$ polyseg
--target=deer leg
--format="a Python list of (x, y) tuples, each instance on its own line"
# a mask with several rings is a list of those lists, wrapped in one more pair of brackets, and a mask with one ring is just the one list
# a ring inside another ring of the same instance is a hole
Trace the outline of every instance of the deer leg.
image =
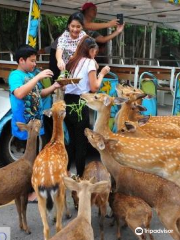
[(66, 218), (69, 219), (72, 217), (72, 216), (67, 206), (66, 191), (65, 193), (65, 204)]
[(31, 232), (28, 227), (27, 222), (26, 214), (27, 208), (28, 199), (28, 195), (27, 194), (23, 196), (21, 196), (21, 210), (22, 216), (23, 230), (28, 234), (32, 233)]
[[(166, 229), (171, 230), (173, 231), (170, 233), (169, 233), (173, 238), (175, 240), (180, 240), (180, 233), (178, 229), (176, 224), (177, 222), (177, 217), (176, 218), (175, 220), (175, 216), (178, 216), (179, 216), (179, 212), (175, 211), (178, 209), (173, 209), (173, 208), (171, 205), (172, 208), (168, 210), (168, 208), (164, 209), (161, 210), (161, 209), (158, 210), (159, 214), (158, 215), (161, 222), (162, 222)], [(171, 213), (171, 215), (168, 214)]]
[(104, 220), (106, 213), (106, 204), (103, 204), (105, 205), (101, 205), (99, 208), (100, 214), (100, 219), (99, 224), (100, 228), (101, 240), (104, 240)]
[(59, 232), (62, 228), (62, 219), (64, 207), (65, 194), (65, 190), (63, 190), (63, 192), (61, 187), (61, 191), (59, 195), (57, 194), (54, 198), (54, 202), (56, 206), (56, 232)]
[(49, 226), (47, 220), (46, 204), (46, 199), (43, 198), (37, 194), (38, 204), (38, 206), (41, 217), (43, 225), (44, 240), (48, 240), (49, 238)]
[(117, 230), (117, 240), (121, 240), (120, 226), (120, 220), (119, 216), (114, 215), (116, 216), (114, 216), (116, 222)]
[[(150, 223), (152, 219), (152, 215), (153, 214), (149, 215), (148, 220), (148, 222), (145, 227), (146, 227), (147, 230), (151, 229), (150, 228)], [(153, 233), (148, 233), (150, 240), (154, 240), (154, 238), (152, 234)]]
[[(140, 227), (140, 224), (138, 224), (133, 221), (129, 219), (127, 220), (128, 226), (132, 231), (135, 235), (135, 230), (137, 227)], [(146, 240), (146, 237), (144, 233), (141, 234), (143, 235), (136, 235), (137, 236), (139, 240)]]
[(15, 202), (18, 214), (19, 220), (19, 225), (20, 229), (24, 230), (23, 229), (23, 226), (21, 212), (21, 201), (20, 197), (19, 197), (15, 199)]

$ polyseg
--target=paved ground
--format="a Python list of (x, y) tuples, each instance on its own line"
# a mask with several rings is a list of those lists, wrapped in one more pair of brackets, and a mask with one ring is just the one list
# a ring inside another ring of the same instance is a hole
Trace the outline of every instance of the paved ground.
[[(27, 235), (23, 232), (19, 230), (18, 223), (18, 218), (15, 205), (13, 204), (2, 207), (0, 207), (0, 227), (4, 227), (7, 226), (11, 228), (11, 240), (43, 240), (42, 224), (38, 209), (38, 205), (35, 203), (29, 203), (27, 213), (28, 220), (28, 224), (32, 232), (31, 235)], [(113, 219), (106, 218), (104, 226), (105, 240), (116, 240), (116, 226), (111, 227), (110, 224)], [(98, 220), (98, 209), (94, 206), (92, 209), (92, 224), (94, 231), (94, 236), (95, 240), (100, 240)], [(134, 233), (128, 228), (126, 228), (121, 231), (122, 236), (122, 240), (136, 240), (138, 239)], [(151, 225), (151, 229), (154, 230), (165, 229), (159, 221), (155, 213), (153, 211), (153, 217)], [(73, 202), (69, 190), (68, 193), (68, 198), (67, 196), (68, 205), (72, 215), (72, 218), (76, 217), (77, 212), (74, 208)], [(154, 234), (155, 240), (172, 240), (169, 234), (158, 233)], [(99, 156), (97, 152), (90, 148), (90, 155), (89, 153), (87, 161), (95, 160), (99, 160)], [(55, 234), (54, 227), (49, 217), (49, 223), (51, 231), (51, 236)], [(63, 224), (64, 226), (71, 220), (67, 220), (64, 215), (63, 220)], [(73, 167), (71, 171), (75, 173), (75, 168)], [(110, 212), (109, 206), (107, 211)]]
[[(30, 235), (27, 235), (23, 232), (19, 230), (18, 225), (18, 219), (16, 209), (14, 204), (3, 207), (0, 208), (0, 227), (4, 227), (7, 226), (11, 228), (11, 240), (43, 240), (42, 224), (39, 213), (37, 204), (31, 202), (28, 206), (27, 217), (28, 215), (28, 224), (32, 232)], [(109, 227), (111, 219), (105, 218), (105, 240), (116, 240), (116, 227)], [(93, 207), (92, 212), (92, 225), (94, 230), (94, 234), (95, 240), (100, 240), (98, 221), (98, 212), (96, 207)], [(136, 240), (137, 238), (134, 233), (132, 233), (130, 229), (126, 228), (121, 231), (122, 235), (122, 240)], [(156, 230), (160, 229), (164, 229), (154, 212), (152, 222), (151, 229)], [(173, 240), (168, 234), (158, 233), (154, 234), (155, 240)], [(77, 213), (73, 206), (72, 199), (68, 196), (68, 201), (69, 207), (74, 218)], [(51, 231), (51, 235), (55, 234), (54, 227), (51, 220), (49, 221)], [(69, 221), (63, 218), (63, 225), (65, 226)]]
[[(11, 240), (43, 240), (42, 224), (39, 213), (37, 204), (33, 203), (29, 203), (27, 213), (28, 220), (28, 224), (32, 232), (30, 235), (27, 235), (23, 232), (19, 230), (18, 223), (18, 218), (15, 206), (14, 204), (9, 205), (0, 207), (0, 227), (4, 227), (7, 226), (11, 228)], [(105, 218), (105, 240), (116, 240), (116, 227), (109, 227), (111, 219)], [(99, 240), (98, 212), (96, 207), (92, 207), (92, 225), (94, 230), (94, 234), (95, 240)], [(130, 229), (126, 228), (121, 231), (122, 235), (122, 240), (136, 240), (137, 238), (134, 233), (132, 233)], [(151, 225), (151, 229), (154, 230), (165, 229), (159, 221), (155, 213), (153, 213), (153, 219)], [(172, 240), (169, 234), (160, 233), (156, 233), (154, 236), (156, 240)], [(74, 218), (77, 213), (73, 205), (72, 199), (70, 196), (70, 192), (68, 192), (68, 199), (67, 197), (69, 207)], [(94, 160), (99, 158), (98, 154), (94, 152), (92, 154), (92, 148), (88, 157), (88, 161)], [(51, 232), (51, 236), (55, 233), (54, 228), (52, 221), (49, 220)], [(167, 114), (167, 108), (163, 107), (162, 106), (160, 115), (164, 115), (164, 109)], [(64, 216), (63, 221), (64, 226), (71, 220), (66, 220)], [(75, 171), (73, 167), (72, 171)]]

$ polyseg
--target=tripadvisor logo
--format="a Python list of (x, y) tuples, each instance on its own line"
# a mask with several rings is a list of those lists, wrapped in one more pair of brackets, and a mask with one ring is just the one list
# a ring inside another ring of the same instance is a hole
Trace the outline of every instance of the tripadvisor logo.
[(135, 230), (136, 235), (142, 235), (143, 233), (143, 229), (141, 227), (137, 227)]

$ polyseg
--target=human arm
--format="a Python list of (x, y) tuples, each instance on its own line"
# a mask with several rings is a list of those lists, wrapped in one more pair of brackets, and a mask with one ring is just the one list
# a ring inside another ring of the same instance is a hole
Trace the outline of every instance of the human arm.
[(23, 85), (17, 88), (13, 91), (13, 94), (19, 99), (23, 99), (26, 95), (30, 94), (29, 93), (35, 86), (38, 82), (39, 81), (44, 78), (51, 77), (53, 76), (53, 72), (49, 69), (45, 69), (47, 70), (44, 70), (39, 73), (34, 77), (26, 83)]
[(105, 43), (111, 40), (122, 32), (124, 28), (124, 24), (122, 25), (118, 25), (116, 29), (112, 34), (105, 36), (103, 36), (101, 35), (96, 38), (95, 37), (96, 42), (103, 43)]
[(97, 78), (96, 71), (93, 71), (95, 70), (89, 72), (88, 75), (90, 85), (90, 89), (92, 92), (96, 92), (99, 88), (104, 77), (110, 70), (109, 66), (106, 66), (102, 68)]
[(114, 19), (108, 22), (102, 23), (87, 22), (86, 20), (84, 23), (84, 29), (90, 30), (94, 30), (94, 31), (102, 29), (107, 28), (113, 27), (118, 25), (118, 19)]
[(65, 64), (62, 58), (63, 50), (59, 48), (57, 48), (56, 53), (57, 64), (58, 68), (62, 71), (63, 70), (65, 70)]
[(50, 87), (43, 89), (42, 89), (41, 93), (41, 97), (45, 97), (52, 93), (53, 92), (57, 89), (60, 88), (64, 87), (59, 84), (60, 83), (55, 82), (55, 83), (50, 86)]
[(56, 52), (57, 66), (61, 71), (64, 70), (65, 70), (65, 64), (63, 58), (62, 58), (64, 50), (66, 46), (67, 36), (68, 38), (67, 31), (66, 31), (58, 38), (58, 42)]

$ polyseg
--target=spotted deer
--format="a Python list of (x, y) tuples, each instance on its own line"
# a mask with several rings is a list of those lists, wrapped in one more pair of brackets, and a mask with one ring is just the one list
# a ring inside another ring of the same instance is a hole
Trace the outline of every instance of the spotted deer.
[(92, 193), (96, 193), (100, 194), (106, 191), (109, 186), (109, 182), (105, 181), (95, 182), (97, 183), (92, 183), (93, 179), (89, 180), (83, 180), (79, 182), (74, 181), (73, 179), (67, 177), (63, 179), (66, 186), (69, 190), (73, 191), (73, 190), (77, 192), (79, 199), (79, 204), (78, 213), (77, 217), (70, 222), (70, 223), (54, 236), (50, 239), (53, 240), (94, 240), (94, 236), (93, 231), (91, 224), (91, 195)]
[[(124, 97), (129, 99), (126, 103), (122, 104), (122, 106), (116, 117), (116, 121), (117, 129), (118, 131), (124, 127), (124, 122), (127, 121), (133, 121), (135, 122), (140, 120), (144, 117), (139, 112), (146, 109), (142, 109), (141, 102), (141, 98), (138, 99), (140, 100), (135, 100), (135, 98), (138, 94), (143, 92), (139, 89), (133, 89), (130, 87), (123, 87), (122, 85), (118, 84), (116, 88), (118, 96), (120, 97)], [(180, 138), (180, 117), (176, 116), (151, 116), (148, 122), (144, 125), (140, 126), (143, 130), (152, 136), (158, 138), (172, 139), (176, 138)], [(179, 120), (179, 124), (178, 126), (178, 122)], [(166, 131), (163, 130), (166, 129)]]
[(117, 140), (113, 139), (106, 139), (100, 134), (93, 131), (89, 129), (85, 129), (85, 134), (92, 146), (98, 150), (100, 154), (102, 163), (104, 164), (111, 175), (114, 179), (116, 184), (116, 191), (124, 194), (138, 197), (142, 199), (147, 203), (153, 208), (154, 208), (160, 220), (167, 229), (170, 230), (170, 233), (174, 240), (180, 240), (180, 187), (174, 183), (163, 178), (159, 176), (141, 171), (122, 165), (117, 162), (109, 151), (110, 147), (117, 144)]
[(144, 123), (145, 125), (147, 120), (148, 121), (149, 116), (148, 116), (144, 118), (143, 118), (136, 122), (125, 121), (124, 123), (124, 127), (117, 131), (119, 132), (116, 133), (122, 134), (120, 135), (128, 137), (143, 138), (154, 138), (154, 137), (145, 131), (141, 128), (139, 127), (142, 126)]
[(31, 179), (33, 168), (33, 164), (36, 156), (37, 138), (41, 125), (40, 120), (30, 120), (28, 124), (18, 122), (16, 123), (21, 131), (27, 130), (28, 136), (25, 152), (23, 156), (18, 160), (0, 169), (0, 205), (6, 204), (15, 199), (16, 208), (17, 208), (19, 219), (19, 227), (27, 233), (31, 233), (29, 228), (27, 224), (26, 213), (27, 206), (28, 200), (28, 194), (32, 187), (31, 183)]
[[(109, 195), (111, 187), (111, 181), (109, 172), (107, 170), (103, 164), (99, 161), (93, 161), (89, 163), (88, 164), (85, 168), (82, 178), (84, 180), (89, 180), (92, 178), (94, 178), (93, 184), (94, 183), (102, 181), (107, 181), (109, 184), (105, 192), (97, 194), (98, 193), (92, 193), (91, 198), (91, 204), (93, 205), (95, 204), (99, 209), (100, 216), (100, 220), (99, 225), (100, 223), (101, 240), (104, 240), (104, 220), (106, 213)], [(75, 191), (73, 191), (72, 194), (75, 206), (76, 207), (78, 206), (78, 202), (79, 200)]]
[(93, 109), (97, 111), (97, 118), (94, 126), (94, 130), (102, 135), (106, 138), (112, 138), (118, 140), (116, 145), (110, 147), (109, 150), (115, 160), (122, 164), (141, 170), (148, 172), (154, 173), (164, 177), (180, 185), (180, 139), (172, 139), (169, 141), (165, 139), (151, 138), (147, 138), (139, 139), (132, 137), (127, 137), (117, 134), (112, 133), (108, 125), (108, 121), (110, 114), (110, 108), (113, 102), (112, 98), (105, 94), (83, 94), (82, 97), (86, 101), (88, 106)]
[[(143, 230), (144, 228), (148, 230), (150, 229), (150, 224), (152, 217), (152, 211), (150, 206), (140, 198), (138, 197), (131, 196), (125, 195), (121, 193), (115, 192), (111, 192), (109, 196), (109, 204), (113, 212), (113, 215), (114, 219), (111, 225), (114, 225), (114, 222), (116, 222), (117, 228), (117, 239), (120, 240), (121, 238), (120, 229), (123, 225), (127, 225), (131, 229), (134, 234), (136, 229), (136, 228), (141, 227)], [(138, 235), (139, 240), (143, 240), (146, 239), (146, 234), (145, 231), (142, 235)], [(154, 240), (153, 236), (149, 233), (150, 240)]]
[(32, 180), (32, 184), (37, 196), (38, 202), (38, 206), (40, 214), (42, 219), (44, 230), (44, 238), (45, 240), (49, 239), (49, 228), (47, 220), (46, 211), (52, 210), (54, 204), (55, 205), (56, 211), (56, 232), (60, 231), (62, 227), (62, 218), (64, 206), (65, 198), (65, 186), (63, 181), (63, 177), (67, 176), (67, 170), (68, 158), (64, 143), (63, 120), (65, 116), (66, 112), (65, 113), (66, 106), (64, 101), (58, 101), (53, 104), (51, 113), (53, 117), (53, 131), (52, 136), (50, 141), (39, 154), (36, 158), (33, 168)]

